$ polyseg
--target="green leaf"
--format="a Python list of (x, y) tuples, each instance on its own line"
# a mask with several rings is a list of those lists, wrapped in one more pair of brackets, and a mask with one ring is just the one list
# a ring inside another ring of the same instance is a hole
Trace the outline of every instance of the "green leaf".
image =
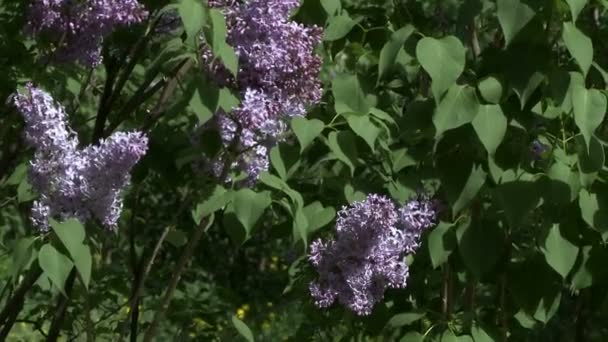
[(395, 174), (407, 167), (416, 165), (417, 163), (412, 156), (408, 155), (408, 148), (401, 148), (390, 153), (390, 158), (392, 165), (392, 169)]
[(282, 143), (273, 147), (271, 150), (269, 155), (271, 164), (276, 172), (283, 180), (287, 180), (293, 174), (300, 164), (298, 150), (297, 146), (290, 146)]
[(430, 76), (432, 80), (431, 89), (436, 100), (438, 103), (444, 92), (453, 85), (464, 70), (465, 62), (465, 50), (459, 39), (453, 36), (448, 36), (441, 39), (426, 37), (419, 41), (416, 48), (416, 55), (419, 62), (424, 69)]
[(226, 88), (222, 88), (219, 93), (218, 106), (225, 111), (228, 112), (232, 111), (234, 108), (238, 106), (240, 102), (238, 98), (230, 92), (230, 90)]
[(17, 199), (19, 203), (29, 202), (30, 201), (36, 198), (37, 196), (34, 192), (31, 184), (29, 183), (28, 178), (24, 178), (19, 184), (18, 188), (17, 189)]
[(206, 80), (201, 77), (200, 78), (196, 78), (197, 86), (193, 93), (188, 105), (191, 111), (194, 112), (199, 120), (199, 124), (201, 125), (210, 120), (218, 108), (219, 94), (219, 89)]
[(513, 228), (517, 228), (530, 211), (532, 211), (540, 203), (540, 194), (538, 186), (535, 182), (525, 181), (511, 181), (500, 184), (495, 190), (494, 198), (504, 210), (506, 216), (510, 226)]
[(197, 204), (196, 208), (192, 211), (192, 215), (193, 219), (197, 225), (200, 224), (201, 220), (206, 217), (218, 210), (222, 209), (225, 205), (229, 203), (231, 199), (231, 192), (227, 192), (221, 185), (217, 185), (209, 197), (204, 199)]
[(81, 246), (84, 240), (86, 235), (84, 226), (76, 219), (72, 218), (67, 220), (63, 222), (58, 222), (53, 219), (50, 220), (50, 225), (55, 233), (56, 234), (72, 257), (74, 257), (73, 250)]
[(381, 130), (370, 118), (369, 114), (364, 115), (356, 114), (343, 114), (346, 118), (347, 122), (353, 131), (359, 136), (364, 139), (373, 152), (375, 149), (375, 143), (377, 138), (381, 131)]
[(355, 140), (353, 134), (347, 131), (341, 131), (339, 132), (331, 131), (328, 137), (328, 146), (335, 156), (339, 160), (343, 162), (349, 167), (351, 171), (351, 175), (355, 176), (354, 175), (355, 167), (355, 162), (357, 158), (357, 152)]
[(17, 279), (17, 277), (22, 270), (27, 268), (33, 260), (34, 256), (34, 239), (30, 237), (24, 237), (17, 240), (14, 245), (12, 249), (12, 263), (11, 267), (12, 275), (11, 275), (13, 279)]
[(598, 193), (592, 193), (585, 189), (581, 189), (579, 196), (579, 206), (581, 210), (581, 215), (583, 219), (588, 225), (601, 234), (604, 241), (608, 240), (608, 197), (604, 192)]
[(585, 6), (587, 2), (587, 0), (566, 0), (570, 8), (572, 17), (572, 22), (575, 23), (578, 17), (578, 16)]
[(476, 322), (471, 329), (471, 334), (475, 342), (494, 342), (499, 340), (497, 339), (496, 339), (489, 334), (485, 329)]
[(407, 333), (398, 341), (403, 342), (422, 342), (424, 341), (424, 337), (423, 335), (419, 333), (414, 331), (411, 331)]
[(210, 20), (212, 33), (209, 36), (209, 44), (211, 45), (213, 54), (217, 56), (221, 54), (223, 45), (226, 45), (227, 28), (225, 19), (223, 14), (221, 10), (213, 8), (208, 13)]
[(435, 111), (432, 119), (436, 129), (436, 137), (448, 130), (454, 129), (472, 121), (479, 111), (479, 104), (476, 97), (474, 88), (464, 85), (453, 85), (448, 91), (446, 95), (441, 101)]
[(591, 137), (588, 148), (586, 148), (584, 140), (580, 135), (575, 138), (578, 157), (578, 166), (580, 173), (580, 183), (585, 187), (590, 187), (597, 177), (598, 173), (603, 167), (605, 159), (604, 149), (600, 141), (594, 136)]
[(477, 194), (484, 184), (487, 176), (487, 174), (481, 166), (474, 166), (471, 171), (467, 180), (459, 195), (452, 205), (452, 211), (453, 215), (455, 215), (468, 205), (470, 201), (474, 199)]
[(27, 172), (28, 166), (24, 163), (18, 165), (10, 176), (8, 177), (4, 183), (8, 185), (17, 185), (21, 183), (26, 177), (27, 176)]
[(234, 193), (232, 203), (235, 215), (246, 230), (247, 233), (249, 233), (266, 209), (271, 203), (271, 199), (268, 192), (257, 193), (249, 189), (242, 189)]
[(335, 100), (335, 107), (336, 113), (340, 114), (346, 112), (351, 112), (365, 114), (369, 112), (370, 106), (367, 102), (363, 91), (360, 84), (359, 79), (356, 75), (350, 74), (339, 74), (332, 80), (332, 90)]
[(73, 261), (76, 268), (79, 274), (84, 285), (87, 290), (91, 278), (92, 262), (92, 257), (90, 247), (83, 244), (79, 244), (74, 250), (72, 256)]
[(564, 22), (563, 27), (562, 37), (568, 50), (572, 56), (577, 62), (584, 76), (586, 76), (592, 63), (593, 55), (593, 45), (591, 39), (582, 32), (572, 23)]
[(497, 0), (497, 16), (504, 35), (507, 46), (515, 37), (528, 23), (535, 16), (535, 12), (527, 5), (518, 0)]
[(404, 326), (409, 325), (415, 322), (420, 320), (421, 318), (425, 317), (426, 313), (424, 312), (406, 312), (408, 313), (403, 313), (395, 315), (388, 321), (387, 326), (388, 328), (395, 329)]
[(92, 266), (92, 258), (90, 248), (85, 244), (83, 244), (86, 234), (84, 226), (77, 219), (70, 219), (63, 222), (58, 222), (52, 219), (49, 222), (53, 230), (65, 247), (72, 259), (76, 268), (79, 273), (84, 285), (87, 290), (90, 279)]
[(242, 321), (235, 316), (233, 314), (232, 318), (232, 322), (239, 334), (249, 342), (254, 342), (255, 340), (253, 334), (247, 325)]
[(234, 75), (238, 75), (238, 58), (233, 48), (227, 44), (223, 44), (220, 48), (219, 54), (218, 55), (221, 60), (226, 68)]
[(475, 277), (479, 279), (490, 271), (498, 261), (502, 253), (502, 248), (504, 245), (504, 236), (502, 232), (495, 222), (489, 221), (481, 221), (473, 220), (470, 225), (463, 224), (459, 226), (456, 232), (458, 243), (458, 249), (463, 261), (467, 268)]
[(74, 265), (70, 259), (56, 250), (51, 244), (45, 244), (40, 250), (38, 254), (38, 261), (40, 266), (44, 273), (59, 290), (65, 295), (64, 289), (64, 285), (70, 272)]
[(602, 122), (604, 118), (607, 106), (607, 102), (606, 98), (599, 90), (593, 89), (588, 90), (581, 86), (574, 86), (572, 93), (572, 100), (575, 122), (584, 137), (588, 150), (590, 147), (590, 140), (596, 129)]
[(185, 30), (188, 37), (197, 37), (198, 33), (206, 22), (206, 9), (203, 5), (201, 0), (182, 0), (179, 5), (178, 10), (182, 21), (184, 25)]
[(352, 29), (360, 20), (360, 19), (355, 20), (351, 19), (349, 15), (345, 13), (337, 16), (331, 17), (328, 20), (328, 26), (325, 28), (323, 40), (326, 41), (333, 41), (338, 40), (346, 36)]
[(557, 160), (550, 168), (547, 173), (551, 183), (550, 186), (548, 199), (552, 202), (558, 205), (565, 205), (573, 201), (578, 195), (580, 188), (579, 175), (563, 162)]
[(325, 127), (325, 124), (321, 120), (315, 119), (307, 119), (303, 117), (296, 117), (291, 120), (291, 126), (298, 140), (300, 147), (300, 153), (302, 153), (308, 145), (309, 145), (313, 142), (315, 138), (319, 136)]
[(380, 53), (378, 65), (378, 82), (390, 71), (396, 60), (399, 52), (403, 47), (405, 43), (414, 31), (415, 29), (413, 26), (409, 24), (392, 33), (390, 38), (388, 42), (384, 45)]
[(341, 4), (340, 0), (321, 0), (321, 4), (326, 13), (331, 16), (336, 15), (341, 9)]
[(451, 229), (455, 225), (453, 224), (441, 221), (428, 235), (428, 249), (433, 268), (436, 268), (446, 262), (453, 251), (455, 247), (454, 235)]
[(514, 92), (516, 93), (520, 100), (520, 109), (524, 109), (525, 105), (532, 95), (541, 84), (545, 78), (544, 74), (537, 72), (527, 73), (523, 72), (513, 74), (512, 87)]
[(559, 224), (554, 224), (549, 231), (544, 243), (543, 253), (548, 264), (565, 279), (575, 263), (578, 253), (578, 247), (573, 244), (564, 237), (561, 232)]
[(315, 201), (303, 208), (303, 212), (307, 219), (308, 223), (308, 230), (309, 234), (323, 227), (331, 222), (335, 218), (336, 213), (333, 207), (323, 207), (320, 201)]
[(304, 213), (302, 208), (298, 208), (295, 213), (294, 217), (293, 226), (293, 232), (294, 242), (302, 240), (305, 247), (308, 247), (307, 238), (309, 229), (309, 225), (307, 217)]
[(480, 140), (486, 149), (489, 155), (494, 155), (498, 147), (502, 141), (507, 131), (507, 120), (500, 106), (498, 105), (479, 105), (479, 111), (472, 123), (472, 125)]
[(496, 78), (491, 76), (487, 76), (478, 83), (478, 88), (481, 95), (484, 100), (490, 103), (497, 104), (499, 103), (502, 97), (503, 89), (502, 83)]
[(347, 201), (351, 204), (358, 201), (364, 201), (367, 195), (364, 193), (355, 189), (354, 188), (351, 184), (346, 184), (344, 188), (344, 195)]

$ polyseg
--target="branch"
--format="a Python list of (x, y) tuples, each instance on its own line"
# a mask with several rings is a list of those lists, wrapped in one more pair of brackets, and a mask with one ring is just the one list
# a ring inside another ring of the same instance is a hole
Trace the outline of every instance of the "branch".
[[(21, 309), (26, 293), (30, 290), (37, 280), (42, 273), (42, 269), (41, 269), (36, 262), (29, 271), (13, 295), (7, 302), (4, 308), (0, 314), (0, 324), (4, 323), (10, 315), (15, 313), (18, 314)], [(3, 325), (5, 326), (12, 325), (7, 323)]]
[[(151, 36), (161, 17), (159, 15), (156, 19), (149, 23), (145, 33), (139, 38), (127, 55), (131, 55), (131, 58), (120, 77), (117, 81), (108, 100), (108, 107), (110, 108), (114, 103), (120, 94), (129, 78), (139, 59), (143, 54)], [(123, 56), (125, 60), (127, 56)]]
[(155, 334), (155, 331), (169, 306), (171, 299), (176, 288), (189, 260), (192, 256), (201, 238), (211, 222), (211, 219), (207, 218), (202, 220), (195, 230), (177, 264), (167, 289), (161, 301), (159, 308), (156, 312), (152, 322), (151, 323), (144, 336), (143, 342), (150, 342), (153, 338)]
[[(143, 291), (145, 280), (150, 271), (155, 260), (160, 250), (162, 245), (168, 234), (171, 228), (172, 227), (168, 225), (163, 232), (161, 236), (157, 242), (149, 259), (146, 264), (144, 269), (141, 275), (136, 276), (135, 287), (131, 298), (128, 303), (131, 313), (135, 312), (138, 308), (139, 300)], [(131, 317), (131, 340), (136, 339), (137, 335), (137, 317)], [(122, 341), (126, 333), (126, 327), (122, 332), (119, 340)], [(125, 327), (127, 326), (125, 323)]]
[(174, 77), (170, 79), (170, 81), (166, 83), (162, 91), (159, 99), (154, 109), (150, 114), (147, 119), (148, 119), (144, 124), (144, 130), (148, 130), (164, 113), (166, 104), (170, 98), (173, 94), (178, 85), (180, 77), (184, 74), (194, 65), (194, 60), (187, 58), (178, 64), (177, 71)]
[(49, 329), (48, 335), (46, 339), (47, 342), (54, 342), (58, 339), (60, 332), (65, 316), (75, 281), (76, 275), (76, 270), (77, 269), (73, 268), (68, 277), (65, 284), (65, 296), (60, 294), (55, 310), (56, 313), (54, 318)]
[(111, 58), (106, 65), (106, 78), (102, 95), (100, 98), (99, 105), (94, 127), (92, 141), (93, 143), (97, 143), (103, 137), (106, 120), (111, 108), (108, 104), (111, 96), (112, 96), (112, 86), (116, 77), (118, 69), (117, 68), (115, 59)]

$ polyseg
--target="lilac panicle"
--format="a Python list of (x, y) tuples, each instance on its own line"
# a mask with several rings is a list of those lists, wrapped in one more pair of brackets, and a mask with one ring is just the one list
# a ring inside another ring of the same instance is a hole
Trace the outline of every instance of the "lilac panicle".
[(433, 200), (426, 195), (418, 194), (417, 196), (405, 203), (403, 207), (399, 209), (400, 223), (406, 238), (408, 242), (406, 250), (407, 253), (414, 253), (419, 246), (420, 242), (420, 238), (423, 232), (436, 224), (436, 220), (438, 212), (438, 206), (437, 202)]
[(49, 218), (65, 219), (75, 217), (84, 222), (93, 218), (98, 219), (107, 229), (115, 229), (121, 212), (122, 205), (121, 192), (129, 184), (129, 172), (147, 151), (147, 138), (142, 132), (118, 132), (101, 141), (99, 145), (88, 146), (83, 149), (78, 149), (78, 140), (75, 134), (69, 127), (64, 109), (54, 101), (50, 95), (28, 83), (24, 92), (15, 94), (14, 103), (25, 119), (25, 140), (35, 151), (34, 159), (30, 162), (29, 179), (34, 189), (40, 194), (40, 198), (34, 202), (32, 210), (32, 222), (42, 230), (47, 230)]
[(375, 305), (381, 301), (387, 288), (401, 288), (406, 287), (409, 269), (403, 258), (405, 254), (414, 253), (419, 244), (420, 235), (424, 229), (430, 228), (434, 223), (436, 212), (434, 204), (427, 198), (421, 196), (408, 202), (398, 211), (391, 200), (383, 196), (371, 194), (363, 201), (354, 203), (347, 207), (343, 207), (338, 213), (335, 238), (324, 242), (319, 238), (310, 245), (309, 260), (319, 273), (319, 278), (309, 284), (310, 293), (318, 307), (327, 308), (337, 301), (359, 315), (369, 315)]
[(532, 158), (537, 161), (541, 159), (544, 153), (549, 150), (549, 146), (546, 145), (539, 140), (537, 139), (532, 142), (532, 143), (530, 148), (532, 153)]
[[(299, 0), (252, 0), (241, 2), (230, 0), (208, 1), (211, 7), (219, 8), (223, 11), (228, 28), (227, 41), (234, 49), (239, 61), (238, 73), (235, 78), (212, 53), (210, 46), (204, 44), (201, 52), (203, 61), (208, 63), (207, 73), (219, 86), (231, 88), (241, 95), (242, 100), (239, 106), (228, 113), (221, 111), (217, 113), (212, 123), (219, 131), (225, 147), (231, 146), (234, 139), (238, 139), (235, 153), (238, 157), (231, 166), (247, 174), (246, 184), (250, 185), (255, 183), (260, 173), (268, 168), (268, 150), (278, 142), (284, 140), (287, 129), (287, 121), (290, 117), (304, 115), (308, 106), (319, 102), (322, 94), (321, 83), (318, 77), (321, 66), (321, 58), (313, 53), (314, 48), (321, 40), (321, 30), (317, 27), (306, 27), (289, 19), (290, 12), (299, 6)], [(216, 164), (223, 165), (225, 155), (219, 158), (211, 168), (215, 170), (222, 169)]]
[(84, 0), (80, 1), (68, 0), (34, 0), (29, 8), (26, 30), (34, 37), (43, 34), (53, 37), (59, 45), (55, 53), (55, 57), (66, 62), (78, 61), (87, 66), (94, 66), (101, 63), (101, 46), (105, 37), (111, 33), (117, 26), (126, 26), (140, 22), (146, 18), (148, 14), (140, 3), (135, 0)]

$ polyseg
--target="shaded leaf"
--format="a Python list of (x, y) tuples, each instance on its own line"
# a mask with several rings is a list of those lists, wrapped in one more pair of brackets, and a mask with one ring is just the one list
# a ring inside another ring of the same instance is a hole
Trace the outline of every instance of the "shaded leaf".
[(518, 0), (497, 0), (497, 16), (504, 35), (507, 46), (515, 37), (530, 21), (535, 16), (535, 12), (527, 5)]
[(385, 44), (380, 52), (380, 55), (378, 65), (378, 82), (390, 71), (396, 60), (399, 52), (403, 47), (406, 41), (411, 35), (415, 29), (412, 25), (406, 25), (391, 34), (389, 41)]
[(253, 342), (255, 341), (253, 335), (253, 334), (247, 325), (235, 316), (233, 315), (232, 317), (232, 321), (233, 325), (240, 335), (244, 338), (249, 342)]

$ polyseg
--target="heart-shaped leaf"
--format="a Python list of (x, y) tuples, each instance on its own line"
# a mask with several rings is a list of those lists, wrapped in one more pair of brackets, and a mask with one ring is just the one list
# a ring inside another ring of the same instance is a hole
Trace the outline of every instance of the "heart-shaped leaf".
[(431, 89), (436, 100), (438, 103), (444, 92), (453, 85), (464, 70), (465, 64), (465, 50), (460, 40), (453, 36), (448, 36), (441, 39), (426, 37), (419, 41), (416, 48), (416, 55), (421, 65), (430, 76), (432, 80)]

